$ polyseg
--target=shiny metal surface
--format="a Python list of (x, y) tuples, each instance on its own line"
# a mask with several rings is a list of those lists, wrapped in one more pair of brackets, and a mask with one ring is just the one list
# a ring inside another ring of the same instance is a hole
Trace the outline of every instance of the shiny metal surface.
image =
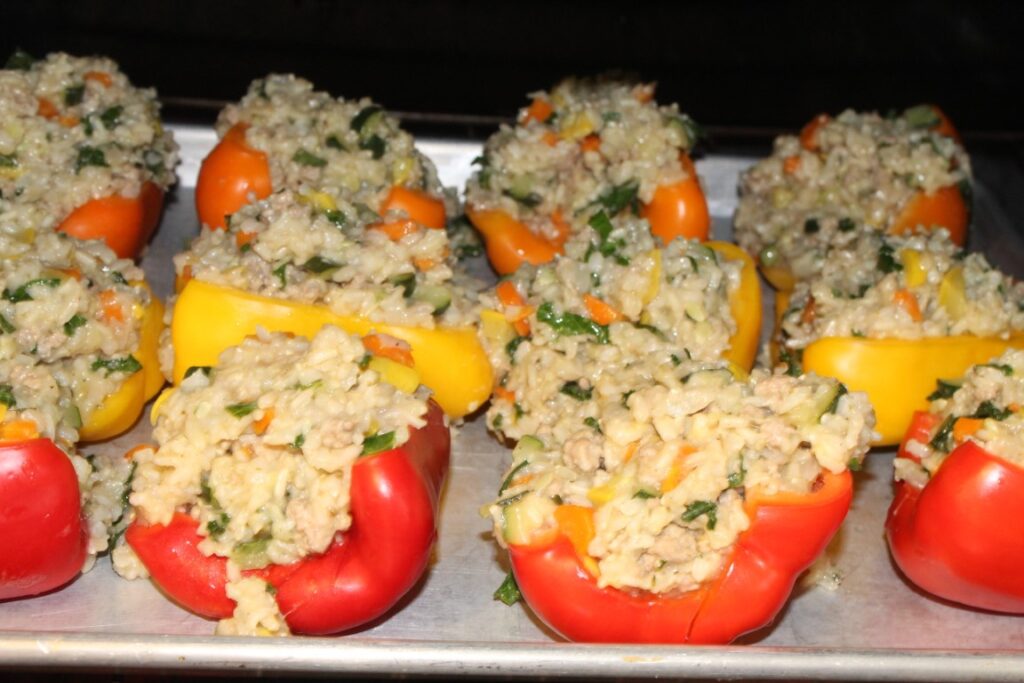
[[(724, 678), (890, 680), (1021, 680), (1024, 676), (1024, 619), (958, 608), (924, 596), (905, 584), (891, 565), (881, 531), (890, 496), (892, 450), (873, 452), (858, 477), (853, 509), (829, 553), (843, 580), (835, 591), (801, 584), (775, 624), (730, 647), (597, 647), (561, 643), (522, 606), (506, 607), (490, 597), (505, 574), (506, 564), (478, 511), (492, 496), (509, 453), (488, 436), (479, 417), (458, 429), (453, 444), (452, 467), (443, 505), (440, 540), (430, 572), (387, 620), (339, 638), (231, 639), (212, 637), (213, 625), (174, 606), (146, 581), (125, 582), (114, 575), (107, 559), (62, 591), (32, 599), (0, 604), (0, 666), (228, 670), (353, 674), (369, 671), (394, 674), (552, 676)], [(183, 149), (182, 183), (143, 262), (157, 293), (166, 296), (172, 285), (171, 257), (197, 229), (192, 201), (198, 162), (213, 143), (212, 131), (180, 127), (175, 130)], [(738, 171), (750, 162), (743, 158), (713, 157), (697, 163), (709, 195), (717, 238), (728, 238)], [(420, 148), (435, 160), (447, 185), (462, 185), (479, 144), (426, 140)], [(131, 434), (85, 452), (108, 448), (122, 450), (149, 438), (150, 425), (144, 418)], [(996, 202), (981, 207), (992, 225), (1006, 225)], [(1002, 231), (1005, 249), (1021, 238)]]

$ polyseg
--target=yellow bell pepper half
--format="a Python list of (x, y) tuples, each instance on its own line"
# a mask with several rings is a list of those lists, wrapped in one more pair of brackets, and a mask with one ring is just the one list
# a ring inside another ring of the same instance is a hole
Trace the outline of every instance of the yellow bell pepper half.
[(756, 358), (760, 336), (762, 311), (760, 284), (754, 262), (746, 252), (734, 243), (711, 241), (704, 243), (726, 259), (742, 261), (742, 267), (739, 285), (729, 296), (729, 304), (737, 329), (730, 339), (730, 347), (723, 357), (747, 372), (752, 368)]
[(435, 399), (450, 417), (461, 417), (479, 407), (489, 397), (493, 371), (473, 327), (432, 329), (377, 323), (361, 317), (338, 315), (324, 306), (297, 303), (257, 295), (192, 279), (183, 287), (175, 306), (171, 328), (174, 351), (174, 382), (179, 384), (190, 366), (215, 366), (220, 353), (227, 348), (238, 344), (261, 327), (269, 331), (288, 332), (311, 338), (326, 324), (333, 324), (352, 334), (365, 335), (371, 332), (387, 334), (408, 343), (423, 384), (433, 390)]
[(142, 314), (139, 346), (134, 355), (143, 369), (126, 378), (118, 390), (107, 396), (101, 404), (84, 419), (79, 434), (81, 440), (91, 442), (110, 439), (130, 429), (141, 414), (144, 404), (158, 392), (165, 382), (159, 366), (158, 351), (159, 338), (163, 328), (164, 306), (154, 295)]

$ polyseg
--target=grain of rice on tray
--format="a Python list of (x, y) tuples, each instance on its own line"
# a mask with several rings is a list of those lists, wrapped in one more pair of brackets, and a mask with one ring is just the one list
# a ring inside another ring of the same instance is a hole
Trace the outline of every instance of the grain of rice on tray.
[(100, 242), (82, 242), (58, 233), (0, 234), (0, 439), (27, 440), (35, 435), (52, 440), (68, 455), (77, 473), (89, 536), (86, 570), (91, 566), (96, 553), (104, 551), (122, 513), (124, 485), (131, 475), (130, 467), (119, 454), (79, 455), (75, 448), (81, 426), (99, 405), (141, 367), (133, 354), (138, 345), (142, 312), (150, 301), (150, 292), (142, 283), (142, 271), (129, 260), (119, 259)]
[(969, 369), (963, 378), (941, 379), (930, 399), (929, 411), (938, 418), (927, 443), (911, 438), (905, 444), (906, 451), (917, 458), (897, 457), (894, 462), (896, 480), (907, 481), (917, 486), (924, 486), (938, 470), (953, 448), (969, 438), (987, 451), (1024, 468), (1024, 416), (1020, 408), (1024, 403), (1024, 350), (1009, 350), (999, 357)]
[(397, 119), (367, 98), (349, 101), (312, 88), (314, 84), (293, 75), (273, 74), (253, 81), (240, 103), (227, 106), (218, 117), (216, 128), (222, 138), (236, 124), (245, 124), (245, 140), (249, 145), (266, 154), (273, 188), (286, 188), (309, 195), (329, 210), (331, 203), (341, 200), (368, 215), (384, 213), (382, 205), (393, 186), (416, 188), (445, 202), (450, 216), (454, 215), (455, 200), (444, 193), (433, 163), (415, 148), (412, 136), (400, 128)]
[(826, 337), (854, 337), (911, 339), (961, 335), (1008, 338), (1011, 334), (1024, 331), (1024, 312), (1020, 305), (1024, 298), (1024, 285), (992, 267), (981, 253), (965, 253), (950, 241), (944, 229), (897, 236), (865, 231), (849, 244), (829, 250), (820, 275), (812, 280), (798, 283), (782, 320), (782, 338), (784, 346), (791, 351), (802, 349), (816, 339)]
[(448, 238), (444, 229), (419, 229), (394, 240), (383, 232), (372, 228), (375, 218), (364, 219), (356, 206), (338, 198), (334, 217), (290, 190), (282, 190), (233, 214), (228, 230), (204, 229), (188, 250), (174, 257), (176, 275), (182, 280), (197, 279), (266, 296), (300, 302), (323, 304), (339, 314), (363, 316), (377, 322), (424, 327), (469, 325), (475, 321), (475, 294), (457, 278), (449, 262)]
[[(217, 632), (228, 634), (286, 634), (288, 628), (261, 579), (243, 578), (240, 570), (290, 563), (326, 550), (336, 535), (351, 525), (349, 490), (352, 468), (369, 436), (393, 434), (394, 447), (408, 440), (410, 430), (424, 425), (427, 405), (422, 395), (407, 395), (381, 380), (376, 370), (359, 368), (365, 352), (359, 339), (327, 325), (312, 339), (263, 332), (222, 353), (218, 364), (208, 372), (194, 372), (158, 407), (154, 435), (157, 446), (139, 449), (132, 456), (137, 465), (130, 498), (134, 515), (146, 524), (167, 524), (178, 510), (198, 520), (202, 554), (228, 557), (228, 594), (239, 603), (232, 618), (222, 621)], [(144, 576), (146, 572), (130, 547), (122, 544), (113, 553), (115, 570), (129, 578)]]
[(814, 147), (808, 150), (794, 134), (776, 138), (772, 155), (745, 171), (740, 178), (740, 197), (735, 218), (735, 232), (738, 242), (751, 254), (758, 255), (762, 265), (788, 267), (797, 279), (809, 278), (821, 270), (829, 247), (847, 245), (865, 231), (886, 231), (917, 193), (932, 194), (951, 185), (969, 191), (971, 179), (970, 162), (962, 146), (954, 139), (932, 129), (936, 115), (931, 108), (922, 105), (893, 118), (848, 110), (818, 127)]
[(566, 224), (573, 232), (587, 230), (588, 209), (616, 193), (625, 197), (624, 206), (635, 199), (648, 204), (659, 186), (682, 180), (690, 175), (680, 162), (680, 155), (688, 152), (696, 143), (699, 127), (674, 104), (658, 105), (653, 99), (654, 85), (602, 79), (566, 79), (551, 90), (533, 93), (534, 106), (521, 111), (518, 126), (504, 125), (486, 142), (478, 171), (471, 177), (466, 190), (466, 203), (478, 210), (499, 209), (526, 224), (532, 231), (549, 239), (562, 239)]
[(769, 494), (782, 491), (808, 493), (824, 469), (837, 474), (865, 456), (873, 433), (874, 417), (865, 394), (845, 392), (838, 382), (811, 374), (796, 378), (756, 370), (749, 380), (737, 379), (725, 364), (683, 360), (679, 364), (660, 362), (652, 374), (631, 377), (627, 392), (603, 401), (592, 422), (564, 441), (527, 436), (520, 438), (497, 501), (489, 507), (499, 543), (529, 543), (532, 532), (556, 529), (555, 510), (563, 504), (592, 509), (595, 533), (586, 550), (600, 586), (668, 593), (691, 590), (718, 576), (737, 538), (751, 524), (743, 506), (745, 491), (757, 489)]
[[(514, 440), (525, 434), (555, 434), (560, 441), (584, 427), (584, 421), (599, 416), (598, 402), (617, 402), (633, 381), (663, 371), (671, 372), (673, 364), (689, 358), (710, 360), (722, 357), (737, 326), (730, 308), (729, 296), (739, 285), (741, 263), (724, 257), (696, 241), (677, 239), (664, 247), (652, 237), (644, 221), (635, 218), (621, 221), (620, 226), (604, 236), (595, 231), (575, 236), (566, 245), (566, 254), (543, 266), (524, 266), (482, 299), (481, 336), (500, 382), (488, 414), (488, 425)], [(617, 245), (602, 255), (598, 243)]]
[(174, 183), (178, 152), (170, 132), (161, 127), (155, 90), (135, 88), (112, 60), (99, 57), (74, 57), (57, 52), (37, 61), (19, 51), (0, 72), (0, 231), (47, 230), (55, 227), (73, 210), (91, 200), (115, 195), (137, 197), (143, 184), (150, 181), (164, 190)]

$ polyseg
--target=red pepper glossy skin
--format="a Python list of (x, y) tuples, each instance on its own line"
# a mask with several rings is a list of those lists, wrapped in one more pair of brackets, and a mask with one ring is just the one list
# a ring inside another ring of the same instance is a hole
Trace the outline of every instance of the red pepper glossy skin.
[(81, 571), (86, 554), (88, 532), (81, 513), (78, 479), (69, 458), (50, 439), (34, 439), (29, 441), (0, 444), (0, 600), (36, 595), (58, 588), (71, 580)]
[[(288, 565), (276, 565), (245, 573), (262, 578), (275, 586), (278, 604), (292, 632), (319, 635), (337, 633), (355, 628), (386, 613), (417, 582), (427, 566), (436, 534), (439, 497), (449, 464), (450, 436), (441, 408), (431, 401), (425, 427), (412, 431), (407, 442), (397, 448), (358, 460), (352, 471), (351, 496), (352, 526), (335, 540), (325, 553)], [(198, 551), (197, 521), (186, 514), (178, 512), (168, 526), (132, 524), (125, 536), (162, 591), (189, 610), (208, 618), (225, 618), (231, 615), (236, 604), (225, 595), (226, 559), (218, 556), (207, 557)]]
[(799, 574), (823, 551), (845, 517), (852, 499), (852, 479), (848, 471), (838, 475), (825, 473), (817, 490), (804, 496), (789, 495), (748, 499), (747, 511), (752, 523), (739, 537), (721, 575), (706, 587), (676, 595), (657, 595), (648, 592), (601, 588), (581, 563), (567, 537), (560, 535), (545, 543), (509, 546), (512, 565), (522, 594), (533, 611), (554, 630), (570, 640), (580, 642), (721, 644), (768, 624), (784, 605)]
[[(907, 578), (922, 589), (942, 598), (973, 607), (1000, 612), (1024, 614), (1024, 469), (988, 452), (973, 441), (967, 440), (953, 450), (935, 474), (922, 489), (905, 482), (897, 482), (886, 524), (886, 536), (893, 559)], [(906, 458), (905, 443), (911, 438), (927, 440), (938, 419), (930, 413), (918, 412), (900, 451)]]

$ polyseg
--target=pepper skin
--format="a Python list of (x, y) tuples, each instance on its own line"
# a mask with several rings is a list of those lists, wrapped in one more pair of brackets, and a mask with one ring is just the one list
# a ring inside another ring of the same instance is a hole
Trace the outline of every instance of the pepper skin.
[(175, 306), (171, 330), (175, 356), (174, 381), (179, 384), (189, 366), (213, 366), (223, 350), (240, 342), (260, 326), (269, 331), (282, 331), (312, 337), (324, 324), (334, 324), (351, 333), (363, 336), (373, 331), (403, 340), (410, 345), (416, 368), (424, 384), (433, 390), (435, 399), (450, 417), (460, 417), (474, 410), (488, 399), (493, 381), (490, 364), (473, 328), (424, 328), (375, 323), (361, 317), (337, 315), (324, 306), (297, 303), (257, 295), (192, 279), (183, 287)]
[(62, 586), (71, 580), (81, 571), (86, 555), (88, 531), (81, 514), (80, 497), (77, 475), (67, 455), (48, 439), (39, 438), (26, 441), (0, 444), (0, 601), (40, 594)]
[(742, 265), (739, 285), (729, 296), (730, 310), (737, 327), (729, 342), (730, 347), (723, 357), (748, 372), (753, 366), (756, 358), (760, 336), (762, 314), (760, 284), (754, 262), (747, 253), (735, 244), (724, 242), (712, 241), (705, 244), (726, 259), (741, 261)]
[[(569, 233), (561, 230), (557, 239), (549, 239), (537, 234), (524, 224), (502, 210), (482, 210), (466, 205), (466, 215), (484, 238), (489, 261), (499, 275), (512, 274), (523, 262), (537, 265), (548, 262), (563, 251), (563, 245)], [(641, 215), (650, 221), (652, 233), (665, 244), (678, 237), (703, 240), (709, 238), (710, 216), (705, 196), (701, 187), (693, 164), (687, 154), (681, 154), (680, 160), (689, 177), (677, 183), (658, 187), (651, 202), (641, 207)]]
[(148, 242), (156, 227), (163, 207), (164, 193), (155, 183), (147, 182), (142, 185), (139, 196), (130, 198), (117, 195), (91, 200), (71, 212), (58, 226), (57, 230), (83, 240), (100, 239), (121, 258), (135, 259)]
[(764, 498), (749, 490), (745, 508), (752, 524), (739, 537), (719, 576), (705, 587), (681, 594), (665, 595), (598, 587), (597, 581), (585, 568), (567, 537), (556, 533), (529, 545), (510, 545), (509, 552), (518, 585), (529, 607), (551, 628), (571, 641), (610, 643), (663, 643), (722, 644), (768, 624), (785, 604), (796, 579), (826, 547), (848, 511), (852, 496), (852, 478), (847, 471), (837, 475), (824, 472), (816, 489), (807, 495), (783, 494)]
[[(326, 552), (288, 565), (276, 565), (244, 573), (262, 578), (276, 588), (276, 600), (292, 632), (321, 636), (350, 630), (387, 613), (418, 580), (426, 568), (436, 536), (439, 496), (449, 465), (450, 437), (441, 409), (431, 401), (425, 427), (411, 431), (409, 441), (394, 449), (359, 459), (352, 469), (351, 496), (352, 526), (337, 536)], [(189, 610), (208, 618), (228, 618), (234, 610), (234, 602), (225, 596), (226, 558), (202, 555), (198, 550), (197, 521), (180, 511), (167, 526), (132, 523), (125, 536), (162, 591)]]
[(245, 138), (246, 124), (239, 123), (231, 128), (203, 161), (198, 176), (195, 196), (197, 212), (201, 223), (213, 228), (224, 229), (227, 216), (231, 215), (250, 201), (250, 195), (258, 200), (269, 196), (272, 189), (269, 165), (264, 153), (248, 145)]
[(893, 445), (899, 443), (915, 412), (926, 408), (928, 396), (940, 378), (960, 377), (973, 365), (989, 361), (1011, 347), (1024, 349), (1024, 335), (1013, 336), (1008, 339), (984, 338), (964, 335), (910, 340), (842, 337), (823, 338), (813, 342), (804, 349), (802, 364), (804, 371), (838, 379), (851, 391), (862, 391), (867, 393), (876, 415), (876, 430), (882, 437), (873, 445)]
[(100, 405), (89, 415), (85, 416), (84, 423), (79, 430), (80, 440), (88, 442), (101, 441), (115, 437), (131, 428), (141, 414), (145, 403), (157, 393), (164, 384), (158, 358), (159, 337), (163, 329), (164, 306), (154, 295), (143, 312), (140, 330), (139, 347), (133, 354), (142, 366), (141, 370), (129, 376), (113, 394), (108, 395)]
[[(969, 606), (999, 612), (1024, 614), (1024, 492), (1024, 469), (987, 451), (971, 439), (954, 448), (923, 489), (903, 481), (895, 483), (895, 496), (886, 521), (886, 536), (893, 559), (905, 576), (919, 587), (939, 597)], [(933, 414), (922, 411), (916, 414), (900, 452), (900, 456), (913, 458), (905, 449), (906, 442), (912, 438), (927, 442), (939, 419)]]

